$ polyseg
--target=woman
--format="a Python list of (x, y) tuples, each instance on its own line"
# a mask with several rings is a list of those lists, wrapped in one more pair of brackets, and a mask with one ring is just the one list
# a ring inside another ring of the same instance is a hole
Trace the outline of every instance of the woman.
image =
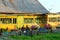
[(52, 32), (52, 26), (50, 24), (46, 24), (45, 27), (48, 31)]

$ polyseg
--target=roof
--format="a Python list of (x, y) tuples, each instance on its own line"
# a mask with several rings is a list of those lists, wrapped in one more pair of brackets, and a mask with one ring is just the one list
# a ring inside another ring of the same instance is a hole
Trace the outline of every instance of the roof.
[(41, 13), (44, 14), (49, 12), (43, 7), (41, 3), (40, 3), (36, 0), (0, 0), (0, 12), (5, 12), (18, 13), (30, 13), (28, 12), (33, 13)]
[(9, 12), (7, 13), (12, 12), (12, 13), (15, 12), (13, 13), (18, 12), (12, 8), (9, 7), (4, 5), (1, 0), (0, 1), (0, 12)]

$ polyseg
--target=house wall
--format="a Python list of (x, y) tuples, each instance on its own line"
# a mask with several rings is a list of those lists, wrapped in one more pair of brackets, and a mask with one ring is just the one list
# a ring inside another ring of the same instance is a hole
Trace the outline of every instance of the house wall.
[(60, 14), (54, 14), (52, 13), (51, 15), (51, 13), (47, 15), (47, 23), (51, 25), (52, 27), (52, 29), (56, 29), (56, 27), (60, 26)]
[[(13, 20), (13, 18), (17, 18), (17, 16), (5, 15), (0, 15), (0, 28), (2, 28), (6, 29), (8, 27), (10, 29), (14, 29), (16, 25), (16, 24), (11, 23), (7, 23), (7, 21), (5, 21), (3, 22), (4, 19), (8, 20), (8, 18), (12, 18), (10, 19)], [(12, 20), (12, 22), (13, 22), (13, 21)]]
[[(46, 18), (48, 17), (45, 15), (12, 15), (8, 14), (10, 15), (4, 14), (0, 14), (0, 28), (2, 28), (6, 29), (8, 26), (8, 29), (13, 29), (20, 28), (24, 25), (25, 28), (27, 24), (30, 28), (32, 25), (35, 25), (39, 27), (44, 27), (47, 22)], [(12, 22), (12, 20), (13, 20), (13, 21)], [(16, 21), (16, 22), (15, 23), (15, 21)]]

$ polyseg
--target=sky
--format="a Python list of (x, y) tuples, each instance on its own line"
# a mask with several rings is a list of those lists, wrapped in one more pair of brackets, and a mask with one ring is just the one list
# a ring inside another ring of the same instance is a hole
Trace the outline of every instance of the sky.
[(60, 0), (38, 0), (47, 10), (53, 13), (55, 13), (60, 12)]

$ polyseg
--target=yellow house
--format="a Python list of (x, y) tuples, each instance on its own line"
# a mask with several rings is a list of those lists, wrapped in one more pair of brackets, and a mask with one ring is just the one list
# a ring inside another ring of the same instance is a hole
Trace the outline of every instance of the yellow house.
[(53, 29), (57, 29), (55, 28), (60, 27), (60, 14), (58, 13), (48, 13), (47, 16), (47, 23), (51, 25)]
[(0, 1), (0, 5), (1, 3), (0, 8), (0, 28), (7, 28), (7, 26), (9, 30), (10, 29), (20, 28), (24, 25), (25, 28), (27, 24), (30, 28), (32, 25), (37, 25), (41, 27), (44, 27), (47, 22), (47, 15), (45, 15), (49, 12), (41, 5), (42, 4), (37, 1), (39, 0), (23, 0), (25, 1), (21, 0), (7, 0), (9, 1), (5, 0), (3, 1), (1, 0)]

